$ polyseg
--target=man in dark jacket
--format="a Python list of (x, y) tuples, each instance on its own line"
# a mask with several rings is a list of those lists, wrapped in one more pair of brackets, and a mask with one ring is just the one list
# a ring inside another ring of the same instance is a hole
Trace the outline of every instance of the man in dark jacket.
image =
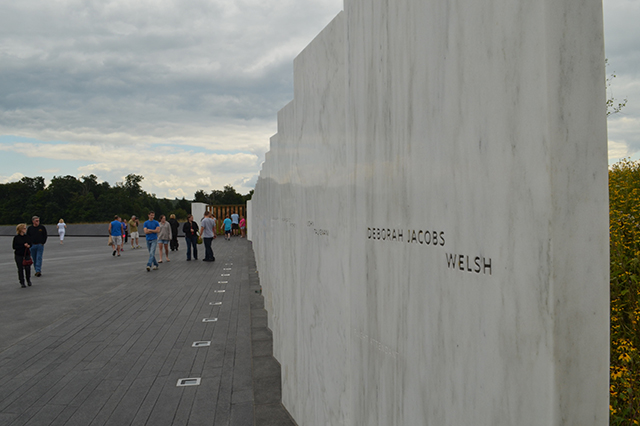
[(171, 214), (170, 216), (169, 223), (171, 228), (172, 234), (172, 238), (170, 242), (170, 245), (171, 251), (178, 250), (179, 244), (178, 239), (178, 235), (179, 223), (176, 219), (175, 214)]
[(35, 276), (40, 278), (43, 258), (44, 245), (47, 240), (47, 231), (45, 227), (40, 224), (40, 218), (37, 216), (32, 216), (32, 226), (29, 226), (26, 233), (31, 239), (32, 244), (31, 249), (32, 260), (34, 261)]
[(187, 246), (187, 261), (191, 261), (191, 252), (193, 248), (193, 256), (196, 261), (197, 259), (197, 241), (199, 234), (198, 232), (199, 228), (197, 223), (193, 221), (193, 217), (190, 213), (187, 218), (187, 222), (183, 226), (183, 232), (185, 235), (185, 239)]

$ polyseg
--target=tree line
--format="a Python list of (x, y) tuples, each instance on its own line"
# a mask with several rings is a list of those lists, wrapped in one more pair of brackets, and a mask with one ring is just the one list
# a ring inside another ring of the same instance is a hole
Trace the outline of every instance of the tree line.
[(147, 211), (154, 210), (157, 216), (175, 214), (178, 220), (185, 220), (191, 209), (191, 201), (222, 205), (229, 204), (245, 204), (250, 197), (253, 191), (245, 196), (240, 194), (230, 185), (225, 186), (223, 191), (215, 190), (208, 194), (202, 190), (195, 192), (193, 200), (159, 198), (142, 190), (140, 183), (145, 177), (134, 174), (127, 175), (124, 181), (111, 186), (108, 182), (98, 182), (98, 177), (92, 174), (79, 179), (73, 176), (54, 176), (47, 186), (43, 177), (24, 177), (17, 182), (0, 184), (0, 224), (8, 225), (20, 223), (30, 223), (33, 215), (41, 216), (41, 223), (50, 224), (56, 223), (62, 218), (68, 223), (98, 223), (110, 221), (116, 214), (126, 219), (134, 215), (145, 219)]

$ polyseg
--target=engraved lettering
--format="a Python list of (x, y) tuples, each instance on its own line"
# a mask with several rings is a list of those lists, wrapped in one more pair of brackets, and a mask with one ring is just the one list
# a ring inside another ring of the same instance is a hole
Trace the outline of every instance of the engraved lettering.
[[(468, 255), (445, 253), (447, 264), (447, 268), (452, 269), (456, 269), (470, 273), (483, 274), (487, 274), (492, 275), (492, 259), (479, 256), (472, 257)], [(471, 264), (470, 259), (474, 259), (473, 265)]]
[[(405, 242), (409, 244), (417, 243), (421, 245), (444, 246), (445, 244), (445, 231), (427, 231), (423, 229), (413, 229), (407, 228), (403, 229), (399, 228), (389, 228), (367, 227), (367, 239), (372, 240)], [(306, 225), (312, 225), (313, 221), (308, 221)], [(406, 241), (404, 238), (405, 234), (407, 236)]]
[(488, 259), (488, 263), (487, 264), (486, 259), (483, 258), (484, 268), (484, 272), (486, 275), (487, 266), (489, 270), (489, 275), (492, 275), (492, 271), (491, 258)]
[(392, 359), (396, 360), (400, 354), (391, 347), (379, 341), (359, 330), (355, 328), (351, 328), (356, 338), (362, 341), (362, 343), (367, 344), (370, 348), (372, 350), (379, 352), (384, 355)]

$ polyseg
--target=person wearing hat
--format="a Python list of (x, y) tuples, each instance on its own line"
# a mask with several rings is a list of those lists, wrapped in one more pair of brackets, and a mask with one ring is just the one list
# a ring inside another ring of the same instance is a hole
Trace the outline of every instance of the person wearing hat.
[[(141, 248), (139, 245), (139, 233), (138, 229), (139, 223), (137, 216), (133, 215), (129, 221), (128, 223), (129, 229), (129, 236), (131, 237), (131, 241), (132, 249)], [(135, 241), (135, 246), (134, 243), (134, 239)]]

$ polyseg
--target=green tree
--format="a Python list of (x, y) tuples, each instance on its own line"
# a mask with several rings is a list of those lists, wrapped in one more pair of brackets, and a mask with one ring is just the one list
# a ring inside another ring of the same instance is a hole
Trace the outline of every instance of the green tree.
[(25, 209), (29, 204), (31, 198), (40, 191), (38, 185), (32, 185), (33, 181), (24, 181), (25, 177), (20, 181), (0, 185), (0, 223), (9, 224), (16, 224), (22, 222), (31, 222), (27, 220), (34, 213)]
[(45, 182), (43, 177), (38, 176), (34, 178), (25, 177), (21, 178), (19, 182), (25, 186), (29, 193), (36, 193), (45, 189)]
[(205, 190), (197, 190), (194, 195), (194, 202), (198, 202), (208, 204), (210, 204), (210, 199), (208, 195), (203, 191)]
[(95, 222), (100, 220), (101, 214), (99, 206), (93, 193), (89, 191), (88, 193), (78, 198), (76, 205), (74, 205), (69, 215), (68, 221), (71, 223), (76, 222)]
[(186, 213), (186, 211), (190, 211), (191, 207), (191, 202), (187, 200), (183, 197), (182, 199), (178, 200), (176, 198), (177, 202), (174, 206), (175, 208), (184, 210)]
[(85, 189), (84, 193), (92, 193), (95, 199), (96, 199), (110, 190), (110, 186), (108, 182), (98, 183), (98, 177), (92, 174), (88, 176), (82, 176), (82, 182)]
[(220, 201), (222, 205), (231, 205), (244, 204), (244, 197), (240, 194), (230, 185), (226, 185), (223, 190), (223, 193)]
[(230, 185), (225, 185), (223, 190), (213, 190), (208, 196), (204, 190), (198, 190), (194, 195), (194, 202), (200, 202), (211, 205), (239, 205), (246, 204), (246, 200), (253, 194), (253, 189), (248, 195), (244, 196), (240, 194)]
[(68, 175), (66, 176), (54, 176), (45, 191), (47, 200), (42, 220), (45, 223), (56, 223), (60, 218), (64, 218), (70, 220), (71, 211), (73, 211), (78, 199), (85, 193), (86, 189), (82, 182), (77, 179), (73, 176)]
[(139, 183), (145, 178), (143, 176), (134, 174), (130, 174), (125, 177), (125, 181), (123, 185), (125, 189), (130, 197), (138, 197), (144, 193)]
[[(191, 202), (185, 198), (172, 200), (159, 198), (142, 190), (140, 183), (145, 177), (131, 173), (125, 177), (124, 182), (112, 186), (107, 182), (99, 182), (96, 175), (91, 174), (78, 179), (72, 176), (55, 176), (47, 187), (43, 177), (24, 177), (20, 181), (0, 185), (0, 223), (11, 224), (30, 221), (31, 216), (38, 215), (45, 224), (55, 223), (62, 217), (67, 223), (88, 222), (103, 222), (112, 220), (115, 214), (127, 219), (134, 214), (144, 219), (150, 210), (155, 211), (157, 216), (175, 214), (177, 218), (184, 220), (191, 209)], [(244, 204), (251, 196), (253, 191), (244, 196), (240, 194), (230, 185), (226, 185), (223, 190), (214, 190), (208, 194), (203, 190), (197, 190), (194, 196), (195, 201), (211, 204)]]
[(186, 220), (188, 214), (186, 210), (182, 208), (177, 208), (177, 209), (172, 211), (171, 214), (175, 214), (177, 220)]

